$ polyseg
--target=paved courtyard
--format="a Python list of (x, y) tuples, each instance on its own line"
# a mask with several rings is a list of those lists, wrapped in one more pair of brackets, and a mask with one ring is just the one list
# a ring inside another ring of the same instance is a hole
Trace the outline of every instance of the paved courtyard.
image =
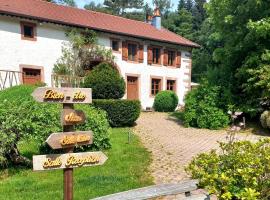
[[(184, 169), (187, 164), (191, 161), (192, 157), (202, 152), (206, 152), (214, 148), (218, 148), (218, 144), (217, 141), (227, 141), (227, 133), (223, 129), (222, 131), (188, 128), (183, 127), (180, 122), (166, 113), (152, 113), (142, 113), (140, 118), (138, 120), (135, 129), (136, 134), (140, 137), (142, 142), (148, 150), (152, 153), (153, 159), (150, 169), (156, 184), (165, 183), (175, 183), (189, 178)], [(239, 140), (243, 140), (245, 139), (255, 141), (264, 136), (261, 136), (249, 133), (240, 133), (235, 137)]]

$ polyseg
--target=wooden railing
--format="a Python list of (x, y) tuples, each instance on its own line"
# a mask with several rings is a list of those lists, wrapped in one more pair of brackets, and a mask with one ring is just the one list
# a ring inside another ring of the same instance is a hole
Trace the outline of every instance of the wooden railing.
[(83, 82), (84, 82), (84, 78), (82, 77), (66, 75), (62, 75), (52, 74), (51, 79), (51, 83), (52, 87), (61, 87), (65, 86), (74, 87), (80, 87)]
[(21, 81), (22, 73), (23, 72), (18, 71), (4, 70), (0, 70), (0, 90), (3, 90), (10, 87), (22, 84), (22, 79)]

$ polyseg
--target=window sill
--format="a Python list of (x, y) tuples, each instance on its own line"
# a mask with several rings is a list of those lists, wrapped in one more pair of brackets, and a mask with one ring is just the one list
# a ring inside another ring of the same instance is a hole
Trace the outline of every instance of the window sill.
[(138, 62), (140, 61), (132, 61), (128, 60), (125, 62), (136, 64), (142, 64)]
[(120, 49), (119, 51), (112, 50), (113, 53), (121, 54), (121, 53)]
[(22, 36), (21, 39), (22, 40), (33, 41), (37, 41), (37, 38), (35, 36), (34, 38), (26, 37)]
[(164, 65), (158, 64), (147, 64), (151, 66), (162, 67)]

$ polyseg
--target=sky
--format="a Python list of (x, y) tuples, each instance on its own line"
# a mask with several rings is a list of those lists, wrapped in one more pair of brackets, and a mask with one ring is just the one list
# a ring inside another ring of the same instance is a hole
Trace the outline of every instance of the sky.
[[(78, 6), (78, 7), (83, 8), (85, 4), (89, 3), (90, 2), (92, 1), (90, 0), (75, 0), (75, 1)], [(176, 9), (178, 4), (179, 0), (171, 0), (171, 1), (173, 5), (173, 9)], [(152, 6), (152, 0), (144, 0), (144, 2), (148, 2), (150, 6), (151, 4)], [(95, 0), (96, 3), (103, 3), (104, 0)]]

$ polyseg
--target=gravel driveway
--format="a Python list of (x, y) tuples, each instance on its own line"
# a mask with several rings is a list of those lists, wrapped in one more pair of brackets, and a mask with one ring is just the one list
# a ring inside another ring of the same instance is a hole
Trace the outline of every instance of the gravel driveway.
[[(218, 148), (218, 145), (217, 141), (226, 141), (227, 133), (223, 130), (219, 131), (202, 129), (188, 128), (183, 127), (179, 121), (165, 113), (142, 113), (137, 122), (137, 126), (135, 128), (135, 133), (140, 137), (142, 142), (148, 150), (152, 153), (153, 159), (150, 169), (156, 184), (165, 183), (175, 183), (189, 178), (184, 169), (193, 157), (199, 153), (208, 151), (214, 148)], [(253, 141), (265, 136), (258, 136), (253, 134), (240, 133), (235, 137), (241, 141), (245, 139)]]

